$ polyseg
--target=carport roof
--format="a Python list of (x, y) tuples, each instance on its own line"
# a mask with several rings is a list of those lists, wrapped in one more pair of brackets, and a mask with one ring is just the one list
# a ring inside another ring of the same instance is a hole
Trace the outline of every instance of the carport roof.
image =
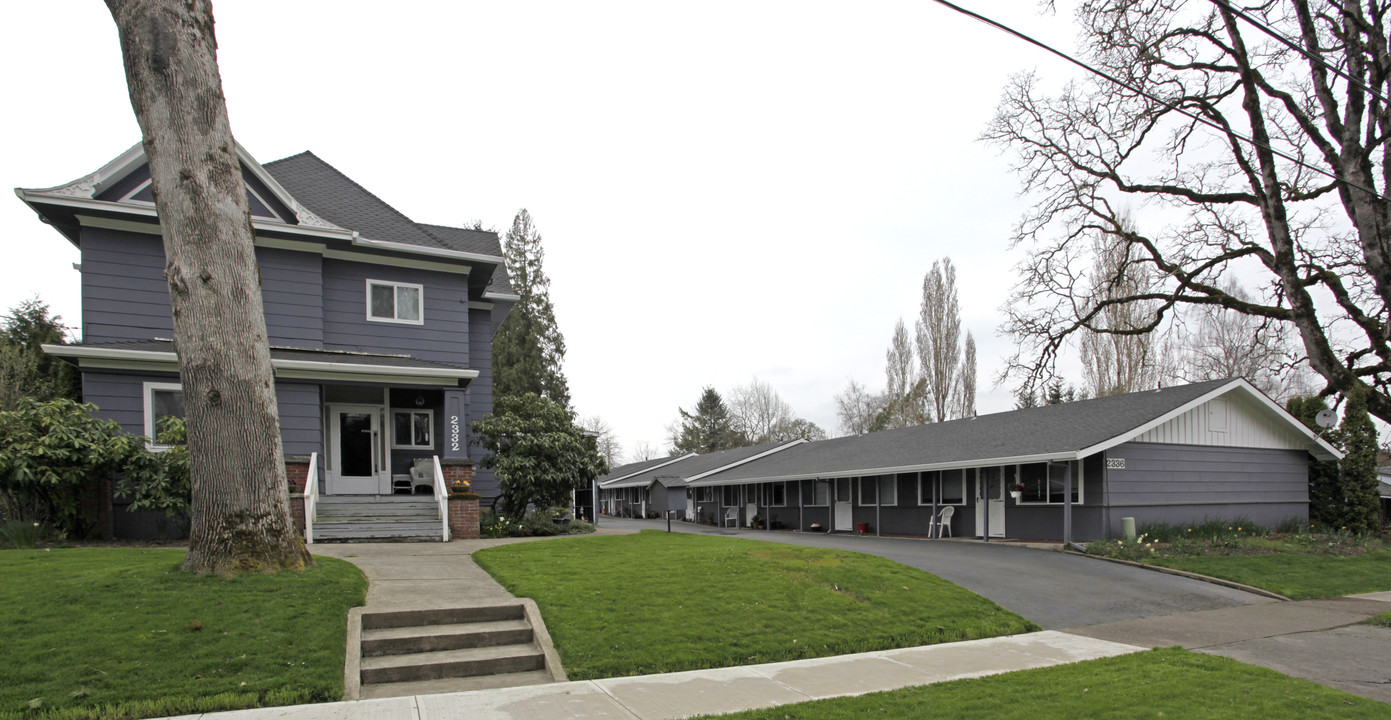
[(709, 474), (693, 481), (692, 485), (716, 485), (872, 475), (997, 464), (1078, 459), (1122, 443), (1163, 422), (1206, 401), (1233, 391), (1248, 394), (1294, 425), (1308, 438), (1309, 451), (1332, 458), (1337, 452), (1242, 378), (1212, 381), (1040, 407), (803, 444), (744, 465)]

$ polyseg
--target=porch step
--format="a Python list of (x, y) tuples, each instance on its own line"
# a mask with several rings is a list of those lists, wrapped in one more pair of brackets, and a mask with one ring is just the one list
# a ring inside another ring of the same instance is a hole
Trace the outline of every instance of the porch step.
[(389, 541), (441, 541), (442, 528), (438, 505), (433, 498), (398, 497), (390, 496), (375, 497), (332, 496), (319, 499), (314, 524), (314, 542)]
[(504, 605), (491, 607), (362, 613), (360, 682), (362, 698), (382, 697), (547, 683), (554, 681), (522, 605)]

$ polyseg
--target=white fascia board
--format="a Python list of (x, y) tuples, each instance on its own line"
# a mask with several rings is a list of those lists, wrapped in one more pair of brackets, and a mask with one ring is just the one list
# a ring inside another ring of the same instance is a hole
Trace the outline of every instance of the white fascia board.
[(442, 248), (434, 248), (391, 241), (377, 240), (357, 236), (352, 240), (355, 245), (380, 249), (450, 258), (501, 265), (504, 261), (501, 257)]
[(975, 459), (971, 460), (888, 467), (878, 467), (829, 472), (821, 472), (724, 480), (717, 479), (693, 484), (699, 486), (716, 486), (778, 482), (855, 477), (865, 477), (903, 473), (961, 469), (1056, 461), (1074, 461), (1083, 456), (1074, 451), (1060, 451), (1053, 453)]
[(491, 292), (485, 292), (483, 295), (484, 299), (517, 302), (521, 300), (520, 295), (514, 294)]
[(687, 454), (677, 457), (668, 460), (619, 477), (607, 480), (600, 484), (601, 488), (608, 487), (612, 484), (630, 478), (652, 471), (695, 456), (697, 453), (687, 453)]
[(1343, 453), (1316, 435), (1303, 424), (1243, 378), (1236, 378), (1231, 381), (1142, 425), (1077, 452), (1080, 457), (1086, 457), (1122, 444), (1201, 405), (1235, 390), (1244, 391), (1246, 395), (1256, 400), (1306, 437), (1316, 449), (1310, 451), (1321, 460), (1343, 459)]
[(16, 188), (16, 193), (23, 199), (28, 195), (65, 197), (70, 198), (94, 198), (113, 183), (122, 179), (137, 167), (144, 158), (143, 143), (137, 143), (94, 172), (67, 183), (52, 187), (27, 190)]
[[(272, 367), (280, 374), (301, 378), (331, 378), (350, 375), (357, 379), (370, 378), (424, 384), (436, 383), (440, 380), (476, 379), (480, 371), (469, 369), (433, 368), (371, 365), (318, 361), (272, 359)], [(177, 356), (174, 352), (85, 347), (45, 344), (40, 347), (53, 356), (74, 358), (79, 360), (116, 361), (131, 367), (144, 364), (164, 369), (171, 365), (177, 366)]]
[(689, 485), (702, 478), (740, 466), (768, 456), (784, 450), (808, 442), (801, 437), (785, 444), (763, 452), (693, 476), (685, 479), (685, 482)]

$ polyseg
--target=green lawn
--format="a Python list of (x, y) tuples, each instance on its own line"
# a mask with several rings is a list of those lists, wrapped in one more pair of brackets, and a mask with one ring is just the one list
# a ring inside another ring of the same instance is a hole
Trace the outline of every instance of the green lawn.
[(824, 700), (721, 716), (722, 720), (860, 720), (864, 718), (952, 718), (956, 720), (1040, 720), (1086, 718), (1090, 720), (1203, 719), (1259, 718), (1263, 720), (1307, 720), (1317, 718), (1391, 718), (1391, 706), (1262, 668), (1222, 658), (1170, 648), (1093, 661), (847, 698)]
[(0, 697), (0, 718), (133, 718), (341, 699), (347, 610), (363, 603), (367, 581), (356, 567), (334, 558), (317, 558), (318, 565), (301, 574), (251, 575), (229, 579), (193, 576), (179, 571), (184, 550), (87, 548), (0, 551)]
[(570, 679), (587, 679), (761, 663), (1014, 634), (1039, 629), (1030, 622), (973, 593), (924, 572), (870, 555), (691, 534), (647, 531), (634, 535), (569, 539), (499, 546), (474, 553), (474, 559), (513, 593), (537, 601)]
[(1179, 557), (1158, 557), (1146, 561), (1153, 564), (1225, 579), (1261, 588), (1295, 599), (1321, 598), (1391, 590), (1391, 549), (1378, 549), (1355, 555), (1307, 555), (1283, 553), (1246, 555)]

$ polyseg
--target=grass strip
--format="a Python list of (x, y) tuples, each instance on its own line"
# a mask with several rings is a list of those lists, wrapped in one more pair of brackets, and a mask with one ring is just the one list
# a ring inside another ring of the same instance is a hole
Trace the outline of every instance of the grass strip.
[(1111, 658), (845, 698), (822, 700), (718, 716), (722, 720), (855, 720), (877, 717), (911, 720), (917, 718), (952, 718), (956, 720), (1040, 720), (1082, 718), (1093, 720), (1126, 720), (1259, 718), (1269, 720), (1386, 718), (1391, 714), (1385, 704), (1231, 659), (1189, 652), (1179, 648), (1167, 648)]
[(341, 699), (347, 610), (364, 602), (367, 580), (354, 565), (331, 558), (316, 558), (317, 565), (302, 573), (242, 576), (231, 579), (194, 576), (179, 570), (185, 550), (114, 548), (0, 551), (0, 645), (7, 660), (0, 663), (0, 717), (39, 720), (80, 720), (88, 718), (137, 718)]
[(647, 531), (634, 535), (581, 538), (499, 546), (474, 553), (474, 560), (514, 594), (537, 601), (569, 677), (576, 680), (762, 663), (998, 636), (1036, 630), (1034, 624), (969, 591), (927, 573), (876, 557), (859, 553), (690, 534)]
[(1360, 554), (1344, 556), (1328, 555), (1307, 555), (1283, 553), (1244, 555), (1182, 557), (1158, 557), (1147, 559), (1148, 563), (1234, 581), (1272, 591), (1294, 599), (1312, 599), (1391, 590), (1391, 550), (1377, 549)]

